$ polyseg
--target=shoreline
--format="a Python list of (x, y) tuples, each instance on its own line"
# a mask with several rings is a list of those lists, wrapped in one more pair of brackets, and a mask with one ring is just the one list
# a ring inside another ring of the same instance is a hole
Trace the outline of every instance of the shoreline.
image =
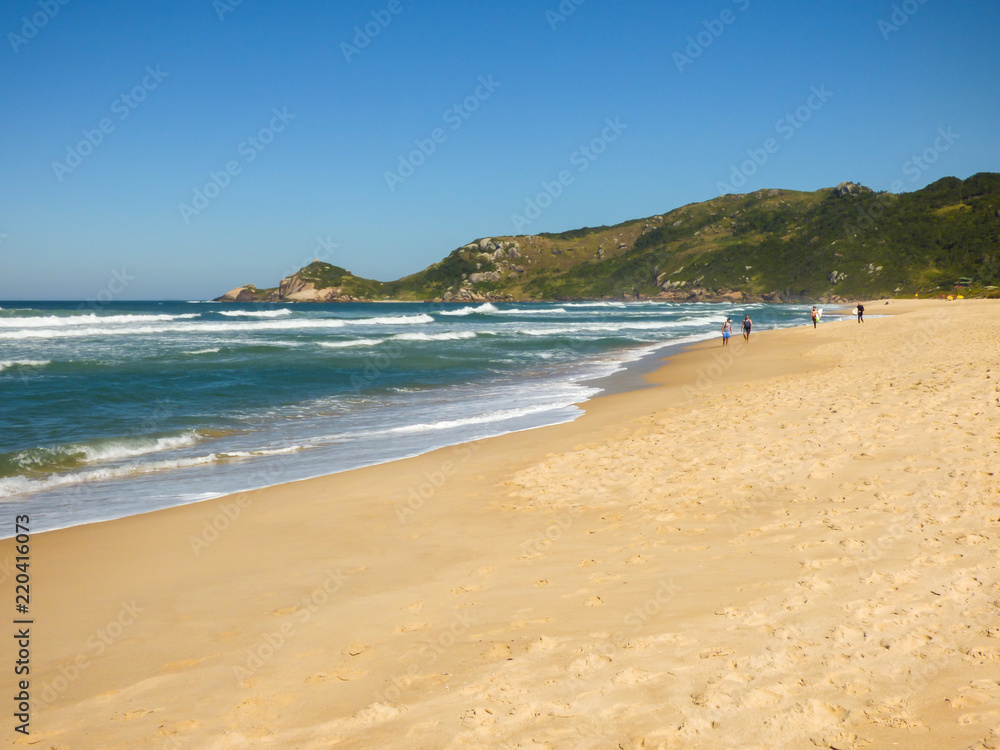
[[(40, 525), (47, 531), (59, 530), (82, 524), (103, 522), (168, 508), (216, 499), (227, 495), (271, 487), (290, 482), (318, 478), (366, 467), (382, 465), (467, 441), (486, 437), (466, 434), (448, 436), (445, 441), (428, 439), (423, 446), (410, 446), (405, 450), (382, 456), (368, 456), (367, 463), (360, 461), (345, 462), (340, 468), (312, 466), (304, 469), (294, 461), (258, 465), (253, 460), (245, 466), (237, 466), (235, 462), (224, 465), (231, 475), (220, 483), (214, 479), (201, 488), (192, 487), (191, 477), (175, 477), (171, 469), (150, 473), (150, 479), (159, 479), (163, 488), (156, 495), (157, 501), (146, 504), (123, 501), (129, 490), (115, 490), (122, 483), (136, 480), (142, 472), (116, 480), (67, 482), (68, 491), (78, 488), (87, 501), (73, 506), (76, 510), (59, 520), (52, 511), (67, 502), (58, 496), (42, 498), (40, 506), (34, 506), (34, 492), (7, 497), (16, 512), (40, 515), (44, 519)], [(705, 334), (698, 333), (654, 344), (637, 343), (608, 351), (605, 365), (593, 355), (576, 364), (576, 373), (567, 372), (557, 376), (572, 387), (594, 393), (590, 398), (649, 387), (642, 374), (654, 371), (667, 353), (680, 351)], [(493, 436), (530, 430), (573, 421), (583, 414), (585, 398), (538, 416), (544, 423), (527, 426), (511, 425), (501, 420), (493, 423)], [(114, 499), (97, 512), (78, 512), (90, 502), (100, 500), (103, 491), (111, 493)], [(186, 491), (169, 500), (171, 480)], [(38, 490), (42, 494), (63, 491), (63, 485), (55, 481), (53, 488)], [(609, 374), (587, 374), (588, 369), (608, 370), (613, 367), (619, 369)], [(241, 482), (247, 477), (251, 478), (249, 485)]]
[[(982, 457), (997, 454), (985, 435), (973, 440), (944, 421), (973, 374), (989, 386), (978, 363), (991, 355), (969, 348), (974, 307), (1000, 304), (967, 300), (960, 305), (920, 301), (898, 306), (915, 326), (886, 317), (861, 326), (798, 327), (761, 332), (747, 346), (736, 336), (727, 353), (715, 340), (692, 345), (650, 375), (651, 387), (592, 398), (575, 421), (451, 446), (394, 462), (32, 537), (32, 574), (40, 595), (32, 613), (45, 637), (34, 660), (34, 738), (82, 748), (95, 730), (108, 748), (202, 746), (227, 735), (232, 747), (440, 746), (456, 737), (486, 745), (534, 740), (555, 747), (600, 746), (642, 738), (712, 747), (829, 740), (838, 748), (862, 740), (931, 748), (953, 739), (972, 744), (1000, 692), (986, 683), (996, 650), (988, 637), (948, 627), (964, 618), (975, 626), (990, 578), (998, 539), (986, 517), (989, 495), (948, 495), (955, 471), (985, 492)], [(933, 335), (928, 375), (897, 334)], [(922, 662), (935, 666), (933, 685), (905, 677)], [(844, 662), (825, 665), (831, 637)], [(997, 426), (997, 415), (976, 401), (979, 417)], [(960, 701), (976, 716), (956, 724)], [(740, 459), (726, 470), (718, 457), (732, 452)], [(12, 540), (1, 540), (0, 556), (12, 556)], [(941, 526), (959, 501), (964, 513)], [(796, 685), (804, 669), (820, 679)], [(913, 490), (921, 503), (909, 508), (905, 492)], [(908, 709), (891, 702), (901, 692)]]

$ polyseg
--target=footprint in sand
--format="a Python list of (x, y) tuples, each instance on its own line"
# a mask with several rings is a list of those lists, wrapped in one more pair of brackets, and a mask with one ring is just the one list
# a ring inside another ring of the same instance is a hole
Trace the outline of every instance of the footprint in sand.
[(394, 707), (383, 703), (374, 703), (357, 712), (352, 718), (353, 721), (362, 725), (367, 726), (383, 722), (396, 717), (407, 709)]
[(396, 634), (402, 634), (412, 632), (425, 630), (430, 626), (425, 622), (416, 622), (412, 623), (408, 623), (397, 626), (392, 632)]
[(944, 701), (953, 709), (960, 709), (984, 705), (992, 700), (991, 696), (987, 693), (976, 691), (966, 691)]
[(613, 684), (626, 686), (640, 684), (648, 682), (652, 677), (648, 671), (638, 668), (628, 668), (617, 673), (612, 680)]
[(1000, 650), (990, 647), (984, 647), (980, 648), (961, 648), (960, 650), (966, 660), (972, 663), (981, 665), (993, 662), (1000, 661)]
[(871, 744), (870, 740), (858, 737), (856, 734), (846, 731), (840, 731), (835, 733), (813, 741), (814, 745), (832, 750), (858, 750)]
[(509, 645), (501, 643), (497, 643), (492, 646), (481, 654), (482, 658), (487, 662), (510, 659), (511, 649)]
[(338, 669), (332, 672), (320, 672), (309, 676), (305, 681), (308, 684), (315, 684), (325, 682), (332, 680), (349, 681), (353, 681), (361, 678), (367, 675), (367, 671), (356, 670), (352, 669)]
[(540, 636), (538, 639), (530, 643), (527, 650), (530, 653), (541, 651), (549, 651), (558, 648), (559, 644), (556, 639), (546, 636)]

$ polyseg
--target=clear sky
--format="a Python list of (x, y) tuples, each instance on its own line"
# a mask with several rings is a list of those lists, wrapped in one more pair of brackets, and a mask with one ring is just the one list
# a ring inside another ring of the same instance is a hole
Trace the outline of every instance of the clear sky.
[(383, 281), (414, 273), (476, 237), (564, 230), (642, 217), (719, 195), (771, 187), (812, 190), (850, 180), (878, 189), (914, 190), (942, 177), (1000, 170), (1000, 4), (993, 0), (842, 0), (838, 2), (543, 0), (384, 0), (349, 2), (253, 0), (6, 0), (0, 17), (0, 299), (195, 299), (212, 297), (244, 282), (267, 286), (316, 257)]

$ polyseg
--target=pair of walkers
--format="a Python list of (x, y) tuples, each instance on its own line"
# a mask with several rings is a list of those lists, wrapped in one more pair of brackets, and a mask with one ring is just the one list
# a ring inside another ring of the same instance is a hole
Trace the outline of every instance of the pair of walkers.
[[(729, 338), (732, 334), (732, 325), (731, 318), (727, 318), (722, 327), (723, 341), (723, 345), (728, 345)], [(742, 330), (745, 341), (749, 341), (752, 328), (752, 321), (747, 313), (742, 323)]]

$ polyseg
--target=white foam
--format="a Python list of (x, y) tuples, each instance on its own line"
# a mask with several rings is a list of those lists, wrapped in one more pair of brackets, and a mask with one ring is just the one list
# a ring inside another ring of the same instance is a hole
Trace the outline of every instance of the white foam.
[(628, 330), (659, 330), (682, 327), (692, 327), (698, 325), (725, 321), (725, 316), (713, 315), (694, 320), (682, 321), (624, 321), (616, 323), (583, 323), (571, 326), (517, 329), (517, 333), (533, 336), (545, 336), (559, 334), (581, 332), (618, 332)]
[(216, 353), (220, 352), (220, 348), (207, 348), (203, 349), (194, 350), (186, 351), (182, 351), (181, 354), (188, 355), (196, 355)]
[(35, 360), (26, 359), (22, 360), (0, 360), (0, 372), (13, 367), (43, 367), (51, 363), (51, 360)]
[(120, 325), (136, 323), (161, 322), (195, 318), (199, 317), (201, 313), (189, 314), (159, 314), (137, 315), (110, 315), (104, 316), (93, 314), (61, 316), (31, 316), (0, 318), (0, 328), (53, 328), (66, 326), (103, 325)]
[(383, 343), (386, 339), (365, 338), (342, 341), (330, 342), (319, 342), (320, 346), (328, 348), (344, 348), (366, 346), (374, 346)]
[(103, 328), (84, 327), (78, 328), (42, 329), (14, 331), (0, 331), (0, 339), (36, 338), (41, 339), (66, 338), (78, 338), (94, 336), (159, 334), (160, 333), (186, 333), (190, 334), (293, 330), (318, 330), (344, 327), (344, 321), (333, 319), (316, 320), (222, 322), (197, 322), (188, 324), (174, 323), (167, 323), (157, 326), (126, 326)]
[(292, 311), (286, 308), (281, 309), (257, 311), (241, 311), (239, 310), (219, 311), (219, 314), (228, 317), (246, 317), (269, 318), (276, 318), (291, 315)]
[(226, 453), (213, 453), (201, 456), (149, 462), (145, 463), (132, 463), (120, 466), (91, 469), (76, 472), (56, 474), (40, 479), (31, 479), (21, 476), (0, 478), (0, 498), (23, 494), (30, 494), (61, 487), (131, 477), (231, 460), (286, 454), (303, 450), (304, 446), (295, 445), (290, 447)]
[(226, 452), (217, 454), (218, 459), (234, 459), (269, 456), (276, 455), (284, 455), (301, 451), (305, 449), (305, 446), (293, 445), (285, 448), (265, 449), (246, 451), (238, 451)]
[(24, 467), (28, 468), (60, 456), (76, 458), (86, 463), (113, 462), (148, 454), (195, 446), (202, 438), (196, 431), (192, 430), (179, 435), (126, 439), (115, 439), (98, 442), (94, 444), (78, 443), (65, 445), (50, 449), (42, 448), (23, 451), (17, 454), (15, 460)]
[[(129, 325), (111, 326), (106, 328), (77, 326), (0, 331), (0, 339), (36, 338), (41, 339), (118, 335), (136, 335), (166, 333), (186, 333), (190, 334), (290, 330), (320, 330), (344, 327), (348, 325), (417, 325), (435, 322), (433, 318), (425, 314), (403, 316), (364, 318), (326, 318), (221, 322), (200, 321), (188, 323), (174, 323), (166, 322), (161, 325)], [(139, 318), (152, 316), (132, 316)]]
[(143, 464), (131, 464), (123, 466), (102, 468), (70, 473), (57, 474), (41, 479), (30, 479), (22, 476), (10, 477), (0, 479), (0, 498), (40, 492), (58, 487), (139, 475), (174, 469), (190, 467), (214, 462), (218, 457), (214, 454), (199, 457), (151, 462)]
[(466, 316), (472, 314), (478, 314), (495, 313), (500, 312), (495, 306), (490, 303), (484, 303), (477, 307), (464, 307), (457, 310), (447, 311), (440, 311), (439, 314), (446, 316)]
[(517, 308), (498, 310), (498, 314), (518, 314), (525, 315), (548, 314), (565, 314), (569, 312), (562, 307), (557, 307), (555, 308), (523, 309)]
[(365, 325), (409, 325), (431, 323), (435, 322), (431, 315), (422, 314), (400, 316), (365, 318), (346, 318), (341, 320), (352, 324)]
[(477, 336), (476, 332), (470, 331), (456, 331), (433, 334), (419, 333), (409, 333), (397, 334), (391, 337), (394, 340), (419, 341), (437, 341), (452, 340), (471, 339)]
[(195, 431), (190, 431), (181, 435), (117, 442), (112, 442), (96, 445), (70, 446), (67, 450), (71, 453), (82, 453), (86, 462), (91, 463), (116, 461), (152, 453), (175, 450), (196, 445), (202, 437)]
[(505, 421), (531, 415), (564, 408), (575, 405), (576, 401), (565, 401), (496, 411), (474, 416), (456, 419), (402, 426), (379, 431), (370, 434), (397, 434), (416, 433), (452, 429), (465, 426)]

